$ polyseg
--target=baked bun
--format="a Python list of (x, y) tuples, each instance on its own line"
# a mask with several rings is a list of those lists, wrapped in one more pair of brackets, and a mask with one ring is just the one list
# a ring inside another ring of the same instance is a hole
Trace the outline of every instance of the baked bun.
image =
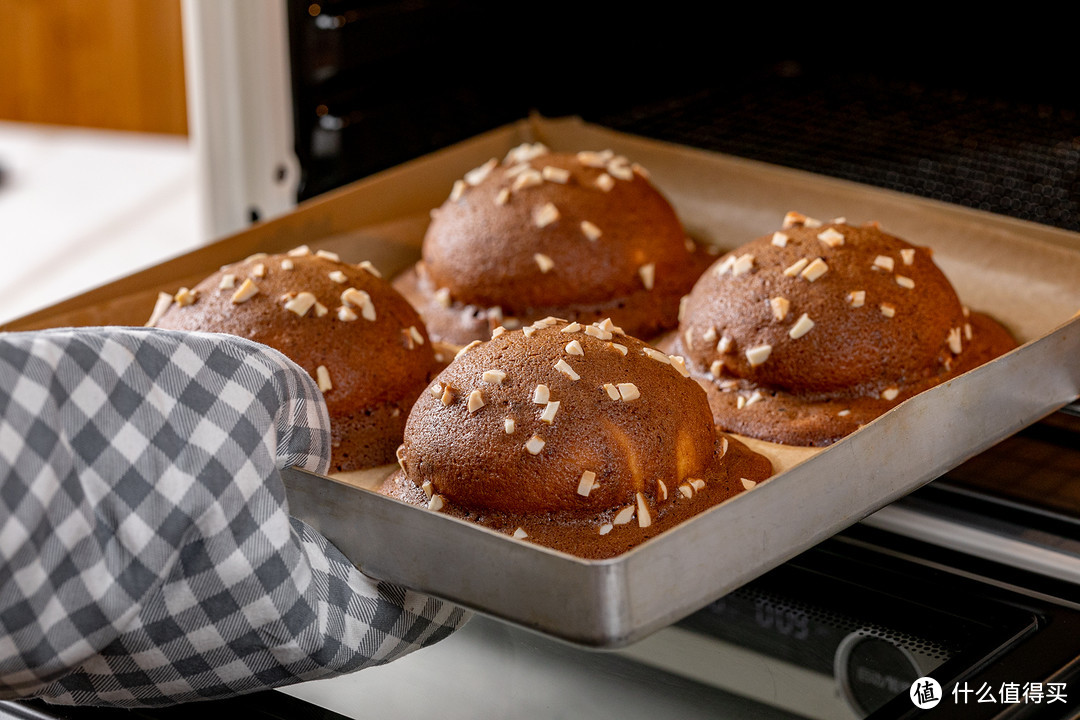
[(933, 262), (930, 250), (886, 234), (874, 223), (856, 227), (840, 219), (824, 224), (796, 213), (789, 213), (781, 231), (755, 240), (727, 254), (703, 275), (685, 301), (674, 351), (685, 353), (689, 370), (705, 382), (718, 425), (725, 430), (765, 440), (798, 445), (828, 445), (911, 396), (974, 367), (1016, 346), (1009, 334), (990, 318), (968, 312), (945, 276)]
[(633, 335), (647, 338), (676, 325), (679, 300), (714, 258), (688, 238), (670, 203), (652, 186), (644, 169), (611, 152), (552, 153), (541, 144), (524, 145), (512, 150), (500, 164), (494, 158), (457, 181), (448, 200), (434, 212), (423, 243), (421, 263), (398, 279), (396, 286), (419, 309), (435, 339), (459, 345), (487, 337), (495, 326), (515, 328), (552, 314), (587, 323), (609, 317)]
[(384, 493), (572, 554), (592, 558), (611, 557), (767, 478), (772, 469), (769, 460), (715, 431), (704, 391), (686, 375), (681, 358), (670, 358), (606, 322), (587, 326), (548, 319), (517, 331), (507, 331), (464, 351), (439, 375), (413, 407), (398, 456), (402, 469), (383, 484)]
[(218, 332), (246, 337), (279, 350), (315, 377), (323, 390), (331, 421), (332, 471), (343, 472), (393, 462), (411, 405), (437, 372), (439, 367), (422, 321), (406, 300), (368, 263), (354, 265), (340, 261), (335, 254), (300, 247), (286, 254), (272, 255), (259, 254), (221, 269), (190, 290), (185, 288), (159, 305), (151, 324), (161, 328)]

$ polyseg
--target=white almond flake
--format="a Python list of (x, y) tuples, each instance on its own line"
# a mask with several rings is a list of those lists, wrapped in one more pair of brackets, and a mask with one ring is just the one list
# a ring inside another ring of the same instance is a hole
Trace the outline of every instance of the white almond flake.
[(689, 377), (690, 373), (685, 364), (685, 359), (681, 356), (671, 355), (669, 359), (670, 364), (684, 377)]
[(973, 338), (973, 331), (971, 323), (965, 323), (963, 327), (963, 331), (964, 337), (967, 341), (971, 341)]
[(644, 347), (641, 352), (652, 359), (665, 364), (671, 364), (668, 355), (650, 347)]
[(316, 251), (315, 255), (318, 257), (329, 260), (335, 262), (340, 262), (340, 258), (338, 254), (334, 252), (320, 249)]
[(501, 384), (506, 377), (506, 373), (499, 369), (491, 369), (486, 371), (482, 375), (482, 381), (495, 384)]
[(185, 307), (194, 304), (197, 298), (197, 292), (182, 286), (177, 292), (173, 298), (180, 307)]
[(844, 409), (836, 414), (840, 417), (846, 417), (850, 415), (851, 413), (850, 409)]
[(648, 290), (652, 290), (654, 286), (655, 276), (655, 263), (649, 263), (639, 267), (638, 272), (644, 286)]
[(159, 293), (150, 317), (145, 324), (146, 327), (154, 327), (161, 317), (169, 308), (172, 304), (174, 300), (173, 296), (165, 292), (159, 292)]
[(436, 382), (429, 388), (429, 392), (433, 397), (438, 398), (442, 395), (443, 391), (443, 387), (440, 383)]
[(560, 359), (554, 366), (555, 369), (560, 371), (572, 380), (576, 381), (580, 379), (580, 377), (568, 363), (564, 359)]
[(811, 228), (816, 228), (821, 226), (821, 221), (817, 219), (810, 217), (806, 217), (803, 223), (804, 227)]
[(747, 402), (745, 396), (739, 395), (736, 399), (736, 405), (737, 409), (742, 409), (746, 406)]
[(485, 402), (483, 398), (482, 391), (478, 389), (475, 389), (469, 394), (467, 408), (469, 413), (473, 413), (485, 406)]
[(691, 486), (695, 491), (699, 492), (704, 488), (706, 484), (704, 480), (700, 479), (689, 479), (688, 481)]
[(506, 434), (513, 434), (515, 430), (516, 424), (514, 418), (505, 418), (504, 421), (504, 430)]
[(895, 400), (899, 393), (899, 391), (897, 388), (888, 388), (881, 393), (881, 397), (886, 400), (889, 401)]
[(772, 245), (782, 248), (786, 246), (790, 238), (786, 233), (778, 231), (773, 234), (771, 241)]
[(783, 228), (787, 229), (799, 225), (809, 228), (813, 228), (820, 227), (821, 223), (819, 220), (806, 216), (801, 213), (794, 211), (790, 211), (785, 216), (783, 222)]
[(595, 182), (598, 188), (605, 192), (609, 192), (614, 187), (615, 183), (614, 179), (608, 173), (602, 173), (597, 178)]
[(530, 454), (535, 455), (539, 454), (545, 446), (546, 442), (534, 434), (526, 443), (524, 447)]
[(830, 224), (839, 225), (847, 224), (847, 218), (842, 216), (834, 218), (830, 221)]
[(914, 280), (906, 276), (896, 275), (895, 280), (898, 285), (907, 289), (913, 289), (915, 286)]
[(504, 175), (511, 178), (519, 175), (523, 172), (532, 168), (528, 163), (520, 163), (509, 168), (505, 171)]
[(954, 328), (950, 330), (948, 337), (948, 345), (951, 352), (955, 355), (959, 355), (962, 351), (961, 328)]
[(580, 226), (583, 233), (590, 241), (595, 241), (602, 236), (602, 232), (599, 227), (589, 221), (586, 220), (581, 222)]
[(733, 341), (729, 336), (724, 336), (718, 341), (716, 351), (722, 354), (726, 354), (730, 349)]
[(408, 329), (409, 334), (418, 345), (422, 345), (426, 342), (421, 332), (414, 326), (410, 326)]
[(862, 290), (855, 291), (848, 292), (847, 300), (853, 308), (862, 307), (865, 303), (866, 292)]
[(732, 276), (737, 277), (749, 272), (752, 268), (754, 263), (754, 256), (748, 253), (737, 258), (732, 266)]
[(770, 304), (773, 316), (775, 320), (780, 321), (784, 320), (790, 308), (790, 301), (782, 296), (778, 296), (770, 299)]
[(553, 260), (549, 256), (539, 253), (534, 254), (534, 259), (539, 267), (542, 274), (543, 273), (547, 273), (553, 268), (555, 264)]
[(715, 328), (710, 326), (705, 332), (702, 337), (706, 342), (710, 344), (714, 343), (717, 339), (717, 332)]
[(299, 293), (294, 297), (285, 303), (284, 308), (302, 317), (316, 304), (316, 298), (312, 293), (304, 291)]
[(487, 162), (468, 172), (464, 175), (465, 182), (472, 186), (479, 185), (488, 176), (498, 163), (495, 158), (491, 158)]
[(316, 378), (319, 389), (324, 393), (332, 389), (332, 384), (329, 372), (325, 365), (319, 365), (316, 370)]
[(507, 204), (510, 198), (510, 190), (507, 188), (501, 188), (494, 198), (495, 205), (499, 206), (503, 206)]
[(962, 306), (962, 312), (964, 317), (967, 318), (970, 316), (970, 309), (966, 306)]
[(809, 262), (808, 258), (801, 258), (783, 271), (784, 276), (795, 277), (806, 267)]
[(633, 172), (629, 164), (628, 159), (622, 156), (618, 156), (608, 163), (606, 169), (609, 174), (617, 179), (625, 181), (629, 181), (633, 179)]
[(693, 490), (689, 483), (683, 483), (679, 486), (679, 490), (682, 495), (688, 499), (692, 498), (693, 494)]
[(613, 384), (609, 383), (604, 383), (603, 388), (608, 395), (610, 399), (615, 400), (619, 400), (621, 396), (618, 389)]
[(456, 180), (452, 187), (452, 191), (449, 197), (450, 202), (457, 202), (462, 198), (468, 184), (462, 180)]
[(539, 417), (540, 421), (550, 424), (553, 423), (555, 416), (558, 411), (560, 405), (560, 401), (549, 401), (546, 405), (544, 410)]
[(455, 355), (455, 359), (459, 358), (475, 347), (481, 344), (481, 340), (474, 340), (459, 349)]
[(628, 352), (628, 348), (624, 345), (617, 343), (610, 343), (611, 347), (622, 355), (626, 356)]
[(430, 499), (428, 505), (428, 509), (437, 512), (441, 510), (444, 506), (444, 500), (442, 496), (438, 494), (434, 494)]
[(750, 480), (746, 478), (739, 478), (745, 490), (750, 490), (757, 486), (757, 482)]
[(328, 276), (333, 282), (341, 284), (345, 283), (347, 279), (346, 275), (340, 270), (336, 270), (329, 273)]
[(638, 525), (642, 528), (649, 527), (652, 521), (644, 495), (639, 492), (636, 497), (637, 501), (637, 509)]
[(625, 335), (625, 331), (620, 327), (615, 325), (610, 317), (607, 317), (595, 324), (600, 329), (616, 333)]
[(552, 166), (544, 166), (541, 172), (543, 180), (560, 184), (566, 184), (570, 178), (570, 172), (565, 169)]
[(523, 333), (525, 337), (531, 337), (535, 333), (537, 329), (534, 325), (530, 325), (523, 328)]
[(755, 390), (751, 395), (746, 401), (745, 406), (749, 406), (754, 404), (764, 399), (764, 396), (761, 395), (760, 391)]
[(635, 511), (635, 506), (633, 505), (622, 508), (616, 515), (611, 522), (615, 525), (621, 525), (629, 523), (633, 519)]
[(343, 305), (338, 307), (337, 312), (337, 318), (341, 321), (349, 322), (357, 320), (359, 316), (349, 307)]
[(912, 248), (900, 249), (900, 254), (904, 265), (909, 266), (914, 264), (916, 250)]
[(770, 355), (772, 350), (772, 345), (764, 344), (747, 349), (745, 353), (747, 359), (751, 366), (757, 366), (762, 364), (767, 360)]
[(811, 283), (823, 275), (829, 270), (827, 264), (820, 258), (815, 258), (799, 275)]
[(844, 245), (844, 235), (833, 228), (828, 228), (817, 235), (818, 239), (829, 247), (834, 248)]
[(351, 287), (342, 292), (340, 298), (343, 304), (347, 306), (359, 308), (363, 317), (367, 320), (372, 321), (376, 320), (376, 311), (368, 293)]
[(310, 254), (310, 248), (306, 245), (301, 245), (287, 252), (287, 255), (294, 257), (299, 257), (306, 256)]
[(286, 258), (281, 261), (280, 266), (282, 270), (288, 271), (293, 270), (295, 266), (293, 260)]
[(532, 398), (532, 402), (536, 404), (545, 405), (550, 401), (550, 392), (548, 386), (544, 384), (538, 384), (535, 388)]
[(600, 526), (598, 531), (601, 536), (607, 535), (613, 529), (613, 525), (610, 523), (605, 523)]
[(629, 402), (639, 398), (640, 397), (640, 393), (637, 387), (632, 383), (619, 383), (617, 387), (620, 397), (623, 402)]
[(443, 390), (440, 400), (444, 406), (450, 406), (455, 400), (455, 394), (449, 386), (445, 386)]
[(589, 325), (584, 327), (584, 333), (598, 339), (607, 341), (613, 338), (612, 332), (603, 329), (595, 325)]
[(266, 267), (264, 263), (256, 263), (252, 269), (252, 275), (257, 278), (261, 278), (265, 277), (266, 273)]
[(650, 179), (650, 174), (648, 170), (638, 163), (631, 163), (631, 170), (640, 176), (645, 179)]
[(725, 437), (721, 437), (720, 449), (720, 453), (719, 455), (721, 458), (726, 455), (729, 445), (728, 439)]
[(229, 273), (223, 275), (220, 281), (218, 288), (221, 289), (231, 289), (235, 288), (235, 284), (236, 278), (235, 274)]
[(382, 278), (381, 272), (369, 261), (365, 260), (357, 264), (358, 268), (363, 270), (378, 278)]
[(582, 346), (580, 344), (577, 340), (573, 340), (566, 345), (564, 349), (567, 353), (571, 355), (582, 356), (584, 355)]
[(434, 487), (430, 481), (425, 481), (421, 487), (425, 494), (429, 501), (434, 495)]
[(494, 328), (492, 332), (491, 338), (493, 339), (498, 337), (506, 332), (506, 327), (501, 325)]
[(668, 492), (666, 484), (662, 480), (658, 479), (657, 482), (657, 494), (660, 500), (667, 500), (668, 496)]
[(895, 316), (896, 310), (895, 306), (891, 304), (887, 303), (881, 303), (879, 306), (880, 312), (886, 317), (891, 318)]
[(590, 470), (587, 470), (581, 474), (581, 478), (578, 482), (578, 494), (585, 498), (589, 498), (589, 493), (593, 491), (593, 484), (596, 480), (596, 473)]
[(582, 329), (582, 325), (576, 321), (570, 323), (561, 329), (560, 332), (565, 333), (573, 333), (578, 332)]
[(518, 527), (513, 534), (513, 538), (518, 539), (524, 539), (528, 537), (527, 533), (522, 527)]
[(607, 154), (593, 151), (582, 151), (577, 153), (577, 159), (580, 164), (587, 167), (598, 168), (604, 168), (612, 153), (606, 150)]
[(504, 164), (513, 164), (527, 162), (551, 151), (541, 142), (531, 143), (525, 142), (514, 148), (509, 151), (504, 160)]
[(260, 288), (249, 278), (247, 278), (232, 296), (231, 303), (238, 304), (245, 302), (258, 293)]
[(541, 185), (543, 181), (541, 174), (536, 170), (529, 168), (516, 177), (511, 187), (513, 192), (517, 192), (524, 189)]
[(544, 205), (533, 210), (533, 221), (537, 228), (544, 228), (558, 221), (560, 217), (560, 213), (553, 203), (548, 202)]
[(791, 339), (798, 339), (805, 335), (814, 327), (815, 323), (810, 319), (806, 313), (803, 313), (797, 320), (795, 324), (791, 327), (788, 334)]
[(435, 299), (443, 308), (449, 308), (451, 304), (451, 298), (449, 288), (439, 288), (434, 294)]
[(872, 268), (892, 272), (894, 267), (894, 261), (892, 257), (882, 255), (878, 255), (873, 262)]

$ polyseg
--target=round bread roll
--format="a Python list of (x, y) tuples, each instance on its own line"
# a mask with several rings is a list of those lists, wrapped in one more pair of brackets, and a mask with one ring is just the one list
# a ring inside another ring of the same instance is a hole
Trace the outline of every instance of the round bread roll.
[(228, 333), (248, 338), (277, 349), (310, 373), (323, 390), (331, 422), (332, 472), (345, 472), (392, 462), (412, 403), (440, 369), (425, 328), (414, 308), (367, 262), (357, 265), (341, 262), (335, 254), (322, 251), (310, 252), (306, 246), (280, 255), (259, 254), (221, 269), (190, 290), (184, 288), (160, 305), (149, 324), (162, 328)]
[(617, 555), (662, 531), (766, 479), (773, 471), (769, 460), (715, 431), (704, 391), (687, 374), (682, 363), (623, 333), (609, 321), (588, 325), (543, 319), (521, 330), (501, 332), (488, 342), (466, 347), (421, 396), (410, 415), (398, 457), (402, 469), (385, 482), (382, 493), (473, 521), (525, 540), (584, 557), (599, 558)]
[(686, 354), (690, 371), (706, 385), (718, 426), (733, 433), (794, 445), (828, 445), (913, 395), (1016, 347), (1009, 333), (990, 318), (967, 311), (926, 247), (918, 247), (883, 232), (876, 223), (855, 227), (840, 219), (825, 224), (796, 213), (788, 213), (782, 230), (755, 240), (727, 254), (705, 273), (683, 303), (679, 333), (670, 349)]
[(422, 261), (396, 281), (396, 286), (419, 309), (435, 339), (459, 345), (487, 337), (495, 326), (515, 328), (552, 314), (587, 323), (609, 317), (635, 336), (648, 337), (676, 326), (679, 300), (714, 258), (688, 238), (670, 203), (652, 186), (644, 169), (611, 152), (554, 153), (538, 143), (514, 148), (500, 164), (493, 158), (458, 181), (446, 202), (434, 212), (422, 246)]

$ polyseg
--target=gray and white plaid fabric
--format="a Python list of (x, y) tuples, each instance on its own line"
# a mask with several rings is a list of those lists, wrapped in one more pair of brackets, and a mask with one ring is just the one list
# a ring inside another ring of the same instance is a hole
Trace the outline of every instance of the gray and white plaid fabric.
[(328, 414), (317, 386), (305, 372), (275, 350), (232, 336), (127, 328), (94, 328), (0, 335), (0, 698), (39, 696), (58, 703), (144, 706), (223, 697), (333, 675), (387, 662), (448, 635), (468, 618), (462, 609), (365, 578), (322, 536), (288, 515), (279, 469), (290, 464), (325, 473), (329, 460)]

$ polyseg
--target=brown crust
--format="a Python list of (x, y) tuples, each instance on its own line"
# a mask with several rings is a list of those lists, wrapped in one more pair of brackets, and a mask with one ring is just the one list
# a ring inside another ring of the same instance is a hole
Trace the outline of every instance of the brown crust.
[[(773, 244), (773, 235), (762, 237), (729, 253), (704, 274), (685, 302), (679, 333), (667, 343), (671, 352), (686, 353), (690, 370), (706, 389), (718, 427), (730, 432), (786, 444), (817, 446), (831, 444), (912, 396), (1012, 349), (1016, 344), (1007, 331), (989, 317), (968, 313), (927, 250), (886, 234), (873, 224), (856, 227), (839, 222), (808, 227), (797, 221), (780, 231), (788, 238), (783, 248)], [(812, 282), (797, 273), (783, 273), (804, 257), (808, 262), (821, 257), (829, 270)], [(771, 348), (765, 361), (752, 366), (746, 351), (765, 344)], [(804, 312), (813, 322), (812, 328), (798, 338), (788, 335)], [(788, 302), (786, 317), (777, 320), (771, 300), (780, 297)], [(733, 271), (732, 260), (745, 256), (754, 258), (746, 272)], [(861, 307), (855, 307), (849, 295), (853, 290), (866, 293)], [(893, 260), (892, 270), (874, 264), (879, 255)], [(883, 303), (895, 310), (891, 318), (881, 311)], [(837, 246), (832, 247), (818, 237), (823, 234)], [(841, 245), (832, 233), (844, 236)], [(728, 337), (724, 352), (718, 346)]]
[[(279, 350), (316, 378), (318, 366), (326, 366), (333, 388), (324, 393), (332, 425), (332, 471), (347, 471), (391, 462), (413, 400), (437, 372), (437, 363), (425, 327), (415, 310), (385, 281), (363, 267), (309, 253), (292, 256), (260, 254), (221, 269), (195, 286), (195, 303), (184, 306), (174, 302), (155, 325), (162, 328), (222, 332), (246, 337)], [(349, 287), (367, 293), (375, 310), (374, 322), (364, 318), (360, 307), (351, 308), (359, 317), (349, 322), (337, 318), (338, 309), (343, 305), (342, 292)], [(314, 306), (302, 316), (285, 308), (285, 295), (310, 291), (328, 312), (319, 317)], [(246, 279), (251, 279), (260, 291), (245, 302), (233, 303), (233, 295)], [(234, 288), (219, 288), (225, 274), (235, 276)], [(342, 283), (330, 278), (330, 273), (342, 273)], [(265, 269), (262, 278), (254, 274), (259, 264)], [(416, 341), (410, 327), (416, 330), (423, 342)], [(283, 269), (282, 261), (292, 262), (292, 269)]]
[[(434, 337), (459, 344), (487, 337), (489, 309), (493, 324), (501, 324), (505, 315), (527, 324), (550, 314), (592, 322), (609, 316), (633, 335), (648, 336), (676, 325), (678, 302), (713, 258), (688, 239), (672, 207), (648, 180), (643, 170), (616, 155), (555, 153), (525, 145), (511, 152), (501, 165), (489, 160), (490, 171), (474, 185), (462, 181), (443, 206), (435, 211), (423, 243), (423, 264), (399, 280), (396, 287), (420, 309)], [(536, 217), (550, 203), (558, 217), (540, 228)], [(581, 223), (588, 222), (602, 233), (595, 240), (588, 237)], [(565, 175), (565, 183), (543, 178), (545, 172)], [(602, 175), (611, 179), (609, 191), (597, 185)], [(529, 175), (535, 183), (521, 183)]]
[[(506, 332), (461, 354), (437, 379), (415, 404), (398, 457), (404, 469), (385, 483), (383, 492), (415, 504), (428, 504), (426, 487), (442, 501), (444, 511), (511, 534), (521, 527), (530, 540), (585, 557), (610, 557), (743, 490), (741, 477), (757, 482), (772, 474), (770, 461), (715, 431), (704, 392), (672, 364), (645, 354), (653, 349), (637, 339), (615, 332), (610, 338), (596, 337), (559, 321), (534, 330)], [(547, 406), (533, 401), (538, 384), (547, 386), (550, 400), (560, 403), (551, 423), (541, 419)], [(604, 385), (633, 384), (641, 395), (631, 400), (612, 399)], [(600, 528), (626, 507), (635, 507), (633, 519), (601, 535)], [(582, 475), (594, 472), (593, 489), (585, 496), (577, 492)], [(685, 497), (679, 486), (696, 478), (705, 482)], [(543, 447), (535, 455), (525, 446), (532, 437), (543, 439)], [(500, 383), (482, 378), (489, 369), (506, 373)], [(478, 391), (484, 405), (469, 409), (469, 397)], [(579, 379), (555, 367), (560, 360), (566, 362)], [(513, 432), (506, 433), (505, 420), (514, 420)], [(576, 341), (581, 354), (566, 349)], [(636, 509), (644, 502), (647, 519)]]

